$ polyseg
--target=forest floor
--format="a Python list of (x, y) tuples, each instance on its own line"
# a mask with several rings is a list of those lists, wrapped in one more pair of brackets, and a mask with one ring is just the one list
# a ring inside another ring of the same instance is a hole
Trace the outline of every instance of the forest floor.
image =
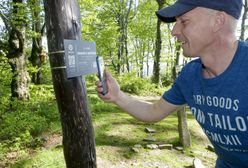
[[(207, 149), (209, 142), (198, 124), (194, 119), (190, 112), (187, 112), (188, 116), (188, 123), (192, 141), (192, 147), (182, 150), (178, 150), (177, 147), (180, 147), (177, 129), (177, 118), (176, 113), (157, 123), (151, 124), (144, 123), (139, 121), (124, 113), (120, 109), (115, 106), (103, 103), (105, 105), (101, 104), (101, 112), (95, 111), (93, 108), (92, 117), (95, 134), (96, 145), (97, 167), (100, 168), (174, 168), (191, 167), (194, 159), (199, 158), (204, 166), (209, 168), (214, 167), (216, 157), (215, 154)], [(45, 141), (41, 147), (34, 150), (30, 150), (24, 155), (18, 159), (13, 162), (7, 167), (20, 168), (61, 168), (65, 167), (65, 163), (63, 155), (62, 140), (61, 130), (57, 132), (52, 132), (44, 133)], [(148, 149), (147, 144), (169, 144), (173, 147), (170, 149)], [(158, 99), (158, 97), (139, 97), (149, 101), (154, 101)], [(144, 130), (147, 128), (151, 128), (157, 131), (154, 133), (148, 133)], [(145, 138), (151, 138), (155, 141), (144, 141)], [(18, 158), (18, 153), (15, 157)], [(134, 149), (137, 145), (138, 147)]]

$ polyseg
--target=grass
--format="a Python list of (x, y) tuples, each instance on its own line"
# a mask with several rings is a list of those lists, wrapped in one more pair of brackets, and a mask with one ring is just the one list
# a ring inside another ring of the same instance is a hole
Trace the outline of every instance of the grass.
[[(189, 122), (192, 138), (192, 148), (185, 151), (187, 152), (182, 152), (175, 150), (149, 150), (143, 147), (138, 154), (130, 150), (135, 144), (140, 144), (144, 147), (149, 143), (142, 141), (145, 138), (151, 136), (157, 139), (157, 142), (166, 142), (171, 143), (176, 146), (178, 145), (177, 120), (177, 116), (173, 115), (158, 123), (154, 124), (147, 124), (139, 121), (122, 112), (116, 107), (109, 105), (113, 111), (111, 112), (93, 112), (93, 121), (95, 132), (96, 147), (98, 163), (98, 167), (102, 168), (112, 166), (119, 167), (122, 163), (126, 167), (147, 167), (147, 165), (154, 166), (155, 163), (159, 164), (163, 163), (173, 168), (178, 168), (191, 165), (194, 157), (200, 158), (206, 166), (213, 167), (215, 156), (212, 152), (207, 151), (205, 148), (208, 141), (192, 118), (191, 116), (188, 122)], [(62, 148), (48, 150), (40, 150), (35, 156), (23, 161), (18, 162), (12, 166), (13, 168), (22, 167), (48, 167), (52, 168), (59, 167), (65, 167)], [(152, 134), (148, 134), (143, 131), (147, 127), (151, 127), (157, 130), (159, 132)]]
[[(98, 167), (102, 168), (111, 167), (115, 168), (124, 167), (147, 168), (168, 166), (172, 168), (179, 168), (191, 165), (195, 156), (201, 159), (206, 167), (214, 167), (214, 163), (216, 158), (215, 154), (205, 149), (209, 142), (196, 122), (190, 113), (188, 113), (188, 122), (192, 138), (192, 147), (181, 152), (174, 149), (170, 150), (151, 150), (144, 148), (148, 142), (143, 141), (144, 138), (153, 137), (157, 139), (156, 143), (164, 142), (171, 143), (175, 147), (179, 145), (179, 141), (177, 129), (177, 117), (175, 113), (160, 122), (153, 124), (143, 123), (133, 118), (114, 105), (105, 103), (99, 100), (92, 88), (90, 88), (88, 92), (88, 102), (91, 110), (95, 134), (97, 161)], [(12, 161), (14, 162), (8, 165), (12, 168), (30, 168), (32, 167), (61, 168), (65, 167), (65, 163), (63, 155), (63, 149), (60, 147), (44, 148), (41, 145), (36, 148), (24, 147), (19, 147), (23, 152), (22, 156), (18, 156), (19, 159)], [(43, 132), (35, 137), (35, 139), (44, 135), (49, 136), (52, 134), (61, 134), (61, 128), (54, 98), (48, 96), (47, 102), (42, 99), (38, 102), (34, 101), (34, 105), (30, 107), (38, 114), (46, 119), (43, 121), (47, 124), (45, 132), (42, 127)], [(40, 97), (47, 97), (47, 91), (50, 92), (48, 88), (42, 88), (34, 89)], [(143, 146), (138, 153), (132, 151), (131, 149), (135, 144), (139, 144)], [(144, 131), (146, 127), (150, 127), (156, 129), (157, 133), (149, 134)], [(5, 151), (7, 150), (1, 141), (0, 146), (0, 150)]]
[(62, 149), (58, 149), (56, 148), (46, 151), (40, 151), (35, 154), (35, 156), (34, 156), (29, 159), (22, 160), (18, 162), (11, 166), (13, 168), (50, 168), (61, 168), (65, 167), (65, 163), (64, 161)]
[[(143, 123), (123, 113), (116, 113), (103, 113), (97, 117), (98, 117), (104, 120), (106, 118), (108, 122), (102, 122), (100, 125), (96, 118), (94, 122), (96, 137), (96, 143), (98, 151), (98, 157), (112, 162), (112, 164), (117, 163), (122, 161), (119, 160), (124, 160), (128, 163), (136, 160), (139, 163), (144, 162), (144, 160), (151, 162), (159, 162), (166, 163), (170, 167), (181, 167), (193, 164), (192, 163), (192, 159), (196, 157), (200, 158), (206, 166), (210, 167), (214, 167), (215, 158), (215, 154), (205, 149), (207, 144), (209, 143), (201, 129), (189, 113), (189, 120), (188, 120), (190, 127), (192, 138), (192, 148), (187, 150), (183, 153), (176, 150), (150, 150), (143, 148), (140, 153), (134, 153), (129, 149), (136, 144), (140, 144), (144, 147), (148, 142), (141, 141), (145, 138), (151, 136), (157, 139), (157, 143), (161, 142), (165, 142), (173, 144), (174, 146), (178, 146), (179, 144), (177, 129), (177, 118), (175, 114), (172, 115), (160, 122), (155, 124), (149, 124)], [(145, 127), (151, 127), (157, 130), (158, 132), (151, 135), (144, 132)], [(145, 167), (146, 166), (138, 165), (141, 167)], [(95, 125), (98, 123), (98, 127)]]

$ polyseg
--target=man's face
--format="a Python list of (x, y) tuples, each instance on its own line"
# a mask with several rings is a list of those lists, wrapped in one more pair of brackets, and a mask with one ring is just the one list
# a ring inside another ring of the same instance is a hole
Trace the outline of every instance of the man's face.
[(183, 50), (183, 54), (186, 56), (191, 57), (196, 57), (201, 56), (210, 52), (211, 52), (211, 45), (213, 41), (214, 37), (212, 30), (212, 28), (214, 20), (212, 17), (214, 17), (213, 12), (214, 11), (209, 9), (198, 7), (178, 17), (172, 31), (172, 35), (176, 37), (177, 39), (181, 44)]

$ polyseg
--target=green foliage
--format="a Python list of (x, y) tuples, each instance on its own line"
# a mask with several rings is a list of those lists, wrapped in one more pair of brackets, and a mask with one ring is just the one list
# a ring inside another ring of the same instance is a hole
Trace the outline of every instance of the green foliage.
[(0, 143), (0, 161), (3, 160), (7, 151), (7, 149), (5, 145), (6, 144)]
[(50, 65), (48, 61), (46, 61), (39, 69), (37, 66), (33, 66), (29, 61), (28, 66), (28, 72), (31, 76), (32, 73), (36, 73), (40, 70), (41, 70), (42, 76), (42, 84), (48, 84), (48, 85), (52, 84), (52, 77)]
[(61, 168), (66, 167), (64, 159), (63, 152), (62, 153), (61, 149), (51, 149), (53, 150), (46, 151), (42, 151), (37, 154), (37, 155), (32, 158), (28, 160), (23, 160), (11, 166), (11, 168), (27, 168), (31, 167), (42, 168)]
[(172, 76), (171, 75), (173, 74), (169, 73), (166, 73), (168, 74), (161, 74), (161, 80), (162, 86), (168, 87), (169, 86), (173, 83)]
[(52, 84), (52, 75), (49, 61), (46, 61), (46, 63), (42, 65), (41, 69), (42, 77), (42, 83), (44, 84), (48, 84), (48, 85)]
[[(167, 142), (177, 146), (178, 144), (177, 121), (176, 114), (172, 115), (166, 119), (166, 122), (161, 122), (154, 124), (148, 124), (141, 122), (122, 112), (122, 110), (116, 106), (108, 103), (105, 103), (99, 99), (94, 90), (95, 75), (86, 77), (88, 97), (88, 102), (90, 106), (95, 133), (97, 153), (98, 158), (118, 164), (118, 160), (125, 160), (130, 161), (137, 160), (142, 163), (143, 158), (143, 154), (153, 156), (147, 160), (153, 162), (157, 160), (167, 163), (171, 166), (179, 167), (185, 162), (177, 158), (178, 154), (182, 158), (191, 157), (192, 153), (188, 156), (184, 154), (180, 153), (175, 150), (170, 151), (166, 150), (158, 150), (162, 153), (153, 155), (152, 151), (142, 148), (139, 153), (135, 153), (129, 149), (136, 144), (140, 144), (145, 147), (147, 143), (141, 140), (148, 136), (152, 136), (144, 132), (144, 128), (151, 127), (159, 131), (152, 135), (159, 142)], [(14, 111), (5, 113), (0, 123), (0, 136), (1, 140), (8, 138), (10, 139), (0, 142), (0, 161), (5, 160), (7, 152), (13, 152), (18, 153), (20, 161), (9, 167), (63, 167), (65, 166), (62, 148), (53, 148), (49, 150), (43, 150), (39, 151), (39, 148), (44, 142), (40, 136), (41, 132), (47, 132), (48, 129), (54, 129), (54, 123), (59, 123), (59, 118), (52, 85), (30, 85), (31, 98), (28, 102), (14, 101), (12, 109)], [(139, 82), (142, 81), (144, 85), (149, 85), (149, 80), (145, 79), (137, 78), (135, 72), (133, 72), (119, 77), (120, 83), (126, 79), (133, 82), (132, 86), (138, 81), (138, 85), (142, 85)], [(198, 136), (197, 125), (191, 126), (195, 131), (193, 135), (193, 144), (196, 144), (204, 139)], [(29, 148), (34, 148), (38, 151), (27, 160), (27, 157)], [(193, 148), (197, 150), (203, 149), (202, 145)], [(188, 122), (191, 123), (195, 120), (190, 116)], [(149, 87), (140, 86), (137, 90), (147, 88)], [(55, 129), (61, 132), (61, 127)], [(153, 87), (146, 92), (152, 91)], [(200, 154), (193, 154), (198, 157)], [(165, 155), (169, 157), (161, 157)], [(202, 156), (205, 156), (205, 152)]]
[(2, 118), (3, 122), (0, 125), (1, 128), (0, 133), (0, 138), (4, 140), (16, 138), (15, 137), (22, 134), (23, 132), (28, 131), (33, 135), (37, 135), (43, 131), (48, 127), (45, 117), (41, 116), (36, 113), (32, 113), (29, 111), (18, 111), (16, 112), (8, 113), (4, 114)]
[(42, 132), (46, 131), (50, 128), (53, 123), (59, 122), (59, 116), (56, 103), (54, 97), (53, 87), (50, 85), (30, 85), (31, 99), (28, 101), (24, 101), (14, 100), (12, 103), (11, 111), (7, 111), (1, 116), (0, 129), (0, 140), (10, 141), (14, 150), (27, 146), (33, 147), (37, 146), (41, 143), (39, 138), (37, 138)]
[(23, 147), (27, 147), (30, 142), (31, 142), (32, 136), (31, 136), (29, 131), (25, 131), (25, 132), (20, 134), (20, 136), (15, 138), (12, 142), (13, 144), (11, 145), (11, 149), (12, 151), (16, 151), (22, 148)]
[(155, 1), (152, 1), (148, 0), (139, 4), (137, 11), (137, 13), (132, 21), (129, 25), (129, 30), (132, 36), (138, 38), (147, 40), (143, 42), (147, 42), (147, 41), (155, 38), (156, 34), (156, 20), (157, 22), (156, 15), (154, 15), (150, 14), (153, 13), (157, 7), (157, 5)]
[(140, 95), (161, 95), (165, 89), (159, 88), (154, 84), (151, 83), (150, 79), (146, 78), (143, 78), (137, 77), (136, 72), (133, 71), (133, 72), (118, 76), (118, 78), (117, 79), (120, 85), (122, 91), (129, 93)]
[[(188, 121), (192, 135), (192, 141), (193, 145), (191, 149), (186, 149), (186, 153), (175, 150), (149, 150), (144, 147), (151, 142), (142, 141), (142, 139), (149, 137), (153, 137), (157, 139), (156, 143), (164, 142), (173, 144), (173, 147), (178, 146), (177, 117), (176, 112), (164, 120), (155, 124), (149, 124), (141, 122), (122, 112), (121, 110), (110, 105), (110, 107), (112, 110), (104, 111), (108, 109), (96, 109), (100, 112), (96, 114), (94, 110), (91, 109), (94, 114), (93, 117), (93, 122), (95, 131), (96, 147), (98, 166), (102, 167), (110, 167), (114, 165), (121, 165), (129, 167), (131, 163), (134, 163), (135, 167), (147, 167), (147, 165), (141, 166), (144, 163), (153, 163), (158, 162), (165, 163), (174, 168), (180, 168), (192, 164), (193, 157), (197, 157), (205, 161), (205, 165), (209, 167), (213, 164), (216, 157), (214, 153), (209, 153), (205, 148), (208, 143), (207, 137), (199, 136), (202, 132), (201, 128), (197, 124), (192, 115), (189, 115), (189, 119)], [(24, 167), (47, 167), (51, 168), (60, 167), (65, 167), (65, 165), (62, 148), (56, 147), (48, 150), (41, 150), (34, 154), (28, 159), (21, 160), (10, 167), (17, 167), (15, 168)], [(109, 105), (109, 104), (103, 102), (98, 99), (92, 94), (90, 94), (91, 103), (98, 103), (98, 108), (103, 107), (103, 104)], [(135, 144), (140, 144), (142, 147), (139, 153), (136, 153), (130, 150)], [(149, 134), (144, 131), (146, 127), (157, 129), (156, 133)], [(140, 165), (136, 166), (138, 162)]]
[(90, 111), (92, 112), (93, 116), (96, 115), (98, 115), (98, 113), (109, 112), (116, 111), (116, 112), (121, 110), (116, 106), (112, 104), (104, 103), (100, 100), (96, 94), (91, 94), (89, 95), (88, 96), (88, 102), (90, 106)]
[(32, 66), (32, 65), (29, 61), (28, 66), (28, 72), (29, 74), (36, 73), (40, 70), (39, 69), (37, 66)]
[(6, 59), (5, 54), (1, 55), (0, 56), (0, 89), (0, 117), (5, 112), (8, 107), (10, 99), (10, 93), (11, 93), (10, 89), (11, 79), (12, 75), (10, 66), (9, 66), (7, 58)]

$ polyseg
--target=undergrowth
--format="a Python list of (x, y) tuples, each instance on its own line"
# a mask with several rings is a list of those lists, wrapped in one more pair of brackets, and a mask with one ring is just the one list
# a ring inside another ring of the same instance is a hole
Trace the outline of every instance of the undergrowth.
[[(62, 149), (52, 149), (48, 151), (41, 151), (42, 147), (45, 141), (43, 135), (57, 133), (61, 134), (61, 129), (59, 115), (52, 85), (31, 85), (30, 88), (31, 99), (27, 101), (22, 101), (14, 100), (10, 109), (7, 104), (10, 103), (6, 97), (6, 102), (0, 116), (0, 166), (14, 165), (10, 167), (29, 167), (36, 166), (55, 167), (59, 165), (63, 167), (65, 166)], [(154, 124), (149, 124), (141, 122), (124, 113), (120, 108), (112, 104), (105, 103), (98, 98), (95, 91), (95, 76), (93, 75), (86, 78), (87, 85), (88, 101), (95, 131), (95, 138), (98, 157), (102, 159), (107, 159), (111, 162), (116, 162), (120, 159), (138, 159), (143, 156), (130, 150), (131, 147), (138, 143), (144, 146), (147, 144), (141, 140), (148, 136), (144, 131), (144, 127), (152, 127), (160, 131), (153, 136), (160, 142), (167, 141), (175, 146), (179, 145), (177, 130), (177, 117), (172, 115), (165, 122), (161, 122)], [(130, 73), (116, 77), (119, 82), (121, 89), (126, 92), (137, 95), (161, 95), (165, 89), (162, 89), (151, 83), (149, 79), (143, 79), (136, 77), (134, 73)], [(164, 159), (157, 157), (164, 162), (177, 162), (171, 161), (166, 158)], [(37, 154), (31, 157), (30, 150), (35, 150)], [(170, 156), (175, 158), (178, 153), (171, 153)], [(112, 150), (119, 149), (116, 151), (106, 151), (105, 148)], [(192, 155), (192, 153), (186, 151), (186, 155)], [(141, 150), (145, 153), (149, 152), (145, 149)], [(9, 156), (17, 155), (13, 158)], [(149, 159), (155, 161), (156, 158)], [(179, 159), (179, 164), (182, 164)]]

